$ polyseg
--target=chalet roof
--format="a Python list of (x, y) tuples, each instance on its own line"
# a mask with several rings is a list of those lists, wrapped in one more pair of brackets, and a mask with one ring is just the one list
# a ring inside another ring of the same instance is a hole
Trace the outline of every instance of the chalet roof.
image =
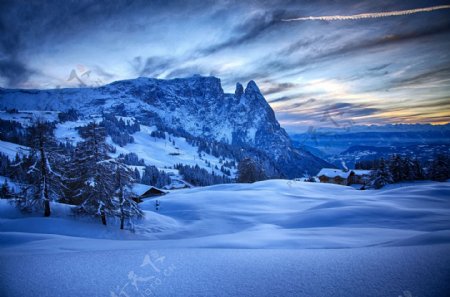
[(342, 178), (348, 178), (352, 173), (358, 176), (369, 175), (372, 173), (372, 170), (350, 170), (346, 171), (338, 169), (330, 168), (324, 168), (316, 175), (319, 176), (325, 176), (329, 178), (334, 178), (338, 176)]
[(344, 171), (339, 169), (329, 168), (325, 168), (321, 169), (317, 176), (325, 176), (331, 178), (339, 177), (344, 178), (348, 178), (352, 171)]
[(135, 183), (132, 187), (132, 191), (135, 195), (140, 196), (147, 195), (145, 194), (152, 193), (158, 193), (165, 194), (168, 192), (161, 189), (157, 188), (153, 186), (143, 184)]
[(132, 187), (132, 191), (135, 195), (140, 196), (142, 195), (152, 188), (152, 186), (147, 185), (138, 183), (134, 183)]
[(350, 170), (352, 171), (356, 174), (355, 175), (359, 176), (366, 175), (370, 175), (372, 172), (372, 170)]

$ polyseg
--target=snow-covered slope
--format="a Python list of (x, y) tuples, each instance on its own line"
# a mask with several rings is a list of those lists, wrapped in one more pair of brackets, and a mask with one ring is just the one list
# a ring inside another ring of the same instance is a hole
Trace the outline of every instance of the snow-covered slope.
[(222, 142), (243, 148), (254, 148), (268, 155), (281, 172), (290, 177), (300, 177), (307, 171), (311, 174), (316, 173), (321, 167), (326, 166), (325, 162), (304, 150), (294, 149), (286, 132), (280, 126), (273, 111), (264, 98), (255, 82), (250, 81), (245, 89), (238, 83), (234, 94), (224, 93), (219, 78), (195, 76), (190, 78), (166, 80), (143, 78), (116, 82), (99, 88), (64, 89), (52, 90), (0, 90), (0, 108), (15, 108), (21, 110), (39, 110), (64, 111), (74, 107), (86, 116), (102, 112), (115, 112), (120, 109), (121, 113), (135, 118), (145, 125), (161, 124), (167, 127), (188, 133), (193, 136)]
[(287, 297), (333, 296), (348, 297), (408, 297), (415, 296), (426, 297), (447, 296), (450, 289), (448, 282), (450, 260), (449, 245), (345, 249), (293, 250), (277, 249), (250, 250), (246, 249), (150, 249), (142, 245), (139, 249), (79, 252), (68, 250), (54, 254), (16, 254), (0, 255), (1, 266), (0, 275), (0, 291), (4, 297), (95, 296), (113, 297), (117, 296), (140, 297), (145, 296), (196, 297), (200, 296), (223, 297), (233, 296), (264, 297), (278, 296)]
[(121, 232), (114, 223), (104, 228), (97, 219), (70, 216), (70, 206), (54, 204), (51, 218), (22, 214), (5, 201), (0, 201), (0, 292), (3, 296), (265, 296), (446, 296), (450, 288), (448, 282), (450, 259), (450, 183), (424, 182), (420, 183), (392, 185), (382, 190), (357, 191), (349, 187), (333, 185), (274, 180), (250, 184), (220, 185), (173, 192), (161, 198), (161, 210), (154, 213), (154, 200), (148, 200), (142, 204), (147, 217), (136, 224), (136, 233)]
[[(157, 130), (156, 126), (139, 125), (141, 130), (131, 135), (135, 141), (124, 146), (120, 146), (113, 142), (110, 137), (107, 137), (107, 141), (110, 146), (114, 147), (116, 153), (110, 153), (111, 157), (116, 157), (121, 154), (135, 153), (141, 159), (143, 159), (146, 165), (152, 165), (157, 167), (161, 170), (178, 174), (178, 170), (173, 169), (174, 165), (179, 164), (197, 166), (219, 176), (223, 175), (221, 168), (225, 162), (232, 162), (236, 160), (225, 157), (217, 157), (205, 152), (198, 153), (199, 148), (189, 142), (183, 137), (177, 137), (165, 131), (165, 138), (152, 137), (151, 133)], [(103, 119), (97, 115), (88, 116), (74, 121), (58, 122), (58, 112), (21, 111), (14, 113), (0, 112), (0, 120), (13, 121), (20, 123), (24, 127), (29, 127), (37, 119), (43, 119), (56, 123), (54, 132), (56, 139), (62, 143), (68, 142), (74, 145), (79, 142), (83, 141), (77, 129), (93, 121), (99, 122)], [(0, 153), (4, 154), (14, 161), (17, 152), (20, 155), (26, 154), (30, 149), (22, 145), (0, 140)], [(229, 177), (234, 179), (237, 170), (236, 167), (226, 167), (230, 174)], [(116, 116), (131, 123), (137, 120), (133, 117), (126, 117)], [(143, 172), (143, 165), (140, 169), (141, 176)]]
[[(147, 165), (153, 165), (164, 171), (169, 171), (168, 168), (173, 168), (174, 165), (181, 164), (193, 166), (197, 165), (201, 168), (203, 168), (220, 176), (224, 174), (219, 170), (223, 163), (232, 159), (222, 158), (218, 158), (210, 154), (202, 153), (200, 158), (198, 152), (198, 148), (188, 143), (185, 138), (167, 134), (165, 139), (155, 137), (151, 137), (151, 132), (156, 130), (156, 127), (149, 127), (141, 124), (140, 131), (133, 134), (134, 142), (130, 143), (123, 147), (118, 146), (113, 143), (110, 138), (107, 139), (108, 143), (116, 148), (116, 153), (111, 155), (115, 157), (121, 154), (134, 153), (144, 160)], [(236, 168), (231, 170), (231, 177), (235, 177), (236, 173)], [(169, 141), (169, 136), (171, 141)]]
[[(349, 187), (330, 184), (295, 182), (283, 180), (273, 180), (252, 184), (230, 184), (176, 191), (160, 198), (160, 211), (155, 212), (154, 200), (150, 199), (140, 204), (147, 217), (135, 225), (135, 237), (130, 235), (130, 239), (151, 240), (145, 245), (159, 247), (267, 248), (343, 248), (421, 244), (450, 241), (450, 183), (424, 182), (413, 184), (401, 184), (381, 190), (359, 191)], [(0, 214), (2, 218), (0, 230), (4, 236), (11, 236), (11, 232), (38, 233), (42, 236), (49, 233), (63, 235), (99, 238), (99, 229), (113, 231), (111, 237), (101, 235), (102, 238), (118, 238), (120, 233), (114, 225), (105, 229), (95, 220), (81, 218), (75, 219), (67, 215), (71, 206), (56, 204), (55, 217), (45, 218), (33, 216), (24, 216), (16, 211), (11, 211), (11, 206), (3, 205)], [(70, 245), (75, 249), (82, 246), (68, 239), (64, 245)], [(80, 227), (80, 219), (82, 224), (93, 224), (93, 228)], [(12, 233), (14, 238), (28, 235)], [(75, 223), (78, 227), (69, 227)], [(34, 244), (25, 248), (32, 248)]]
[(28, 152), (29, 148), (17, 144), (4, 141), (0, 140), (0, 153), (1, 153), (7, 156), (10, 160), (14, 160), (14, 159), (18, 153), (21, 157), (22, 156)]

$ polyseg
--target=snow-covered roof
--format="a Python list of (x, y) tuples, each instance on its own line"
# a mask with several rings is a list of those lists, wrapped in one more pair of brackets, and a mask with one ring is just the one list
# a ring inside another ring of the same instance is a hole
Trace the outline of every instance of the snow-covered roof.
[(338, 169), (330, 168), (324, 168), (316, 175), (319, 176), (325, 176), (331, 178), (337, 177), (338, 176), (342, 178), (348, 178), (352, 172), (356, 175), (360, 176), (365, 175), (370, 175), (372, 171), (373, 170), (350, 170), (346, 171)]
[(322, 168), (318, 174), (319, 178), (321, 176), (325, 176), (331, 178), (337, 177), (338, 176), (342, 178), (348, 178), (351, 173), (351, 171), (344, 171), (339, 169), (329, 168)]
[(142, 195), (150, 189), (153, 187), (148, 185), (138, 183), (134, 183), (132, 187), (132, 192), (137, 195), (140, 196)]
[(132, 191), (135, 195), (142, 196), (146, 194), (150, 190), (163, 193), (167, 193), (167, 191), (165, 191), (154, 186), (147, 185), (138, 183), (134, 183), (132, 187)]
[(355, 175), (361, 176), (362, 175), (370, 175), (372, 172), (372, 170), (350, 170), (352, 171), (356, 174)]

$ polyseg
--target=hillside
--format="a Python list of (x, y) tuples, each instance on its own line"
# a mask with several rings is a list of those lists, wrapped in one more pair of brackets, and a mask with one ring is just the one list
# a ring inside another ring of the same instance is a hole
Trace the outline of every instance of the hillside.
[(145, 126), (154, 127), (160, 131), (169, 133), (174, 136), (198, 140), (209, 143), (214, 142), (222, 146), (221, 150), (229, 151), (228, 156), (238, 160), (244, 156), (252, 156), (261, 160), (270, 176), (282, 175), (290, 178), (302, 176), (307, 172), (313, 174), (329, 164), (304, 150), (294, 148), (288, 135), (278, 122), (273, 111), (264, 98), (255, 82), (250, 81), (245, 88), (238, 83), (234, 94), (224, 93), (219, 78), (195, 76), (190, 78), (164, 80), (145, 78), (115, 82), (98, 88), (62, 89), (46, 90), (0, 90), (0, 109), (10, 109), (38, 111), (42, 113), (61, 112), (76, 109), (85, 123), (88, 118), (99, 117), (104, 113), (125, 117)]

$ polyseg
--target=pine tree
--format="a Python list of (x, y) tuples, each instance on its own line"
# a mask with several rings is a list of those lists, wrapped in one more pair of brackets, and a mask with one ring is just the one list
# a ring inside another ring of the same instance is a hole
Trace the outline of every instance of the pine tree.
[(412, 161), (412, 169), (414, 173), (414, 179), (417, 180), (421, 180), (425, 179), (425, 175), (421, 165), (418, 159), (417, 158)]
[(151, 166), (145, 166), (144, 171), (142, 175), (141, 182), (143, 184), (150, 185), (158, 187), (162, 187), (166, 185), (170, 184), (171, 181), (169, 176), (163, 171), (158, 170), (158, 168), (154, 166), (150, 165)]
[(436, 156), (433, 162), (432, 162), (429, 174), (430, 179), (437, 181), (445, 181), (450, 178), (450, 174), (449, 165), (450, 165), (449, 158), (444, 155), (440, 155)]
[(19, 206), (24, 209), (44, 208), (44, 216), (48, 217), (51, 213), (50, 205), (50, 201), (59, 199), (63, 192), (65, 178), (58, 172), (57, 167), (65, 162), (63, 155), (59, 153), (58, 146), (53, 133), (54, 127), (51, 123), (37, 122), (35, 125), (29, 128), (29, 160), (33, 160), (33, 164), (27, 169), (28, 184), (24, 188), (22, 198), (17, 201)]
[(75, 196), (79, 196), (83, 201), (76, 210), (79, 212), (93, 215), (100, 216), (103, 225), (107, 224), (106, 215), (114, 215), (115, 206), (112, 199), (114, 192), (114, 166), (108, 161), (109, 157), (107, 155), (109, 148), (106, 142), (106, 135), (104, 127), (94, 122), (91, 122), (81, 130), (81, 135), (85, 140), (77, 145), (77, 150), (78, 156), (74, 167), (79, 171), (79, 181), (78, 179), (79, 188)]
[(116, 171), (115, 178), (115, 210), (116, 216), (118, 216), (120, 220), (120, 229), (124, 229), (125, 220), (130, 220), (136, 217), (142, 217), (143, 213), (140, 209), (138, 205), (133, 199), (134, 196), (130, 189), (131, 184), (133, 181), (133, 172), (130, 170), (123, 164), (115, 162), (114, 166)]
[(405, 157), (401, 159), (401, 180), (404, 181), (412, 181), (416, 179), (415, 177), (413, 161), (408, 157)]
[(5, 178), (3, 183), (0, 189), (0, 197), (3, 198), (10, 198), (12, 195), (11, 190), (8, 183), (7, 179)]
[(134, 177), (133, 175), (134, 180), (138, 181), (139, 182), (141, 178), (140, 172), (139, 172), (138, 168), (135, 168), (134, 171)]
[(372, 175), (371, 180), (371, 184), (374, 188), (378, 189), (382, 187), (387, 184), (393, 183), (394, 182), (389, 168), (383, 158), (380, 160), (378, 168), (374, 172)]
[(261, 165), (252, 159), (250, 158), (244, 158), (239, 162), (238, 167), (238, 180), (236, 180), (240, 183), (252, 183), (258, 181), (263, 180), (267, 178)]
[(400, 156), (396, 154), (397, 155), (393, 155), (389, 163), (389, 169), (392, 175), (393, 182), (398, 182), (402, 181), (402, 174), (403, 176), (402, 169), (402, 160)]

